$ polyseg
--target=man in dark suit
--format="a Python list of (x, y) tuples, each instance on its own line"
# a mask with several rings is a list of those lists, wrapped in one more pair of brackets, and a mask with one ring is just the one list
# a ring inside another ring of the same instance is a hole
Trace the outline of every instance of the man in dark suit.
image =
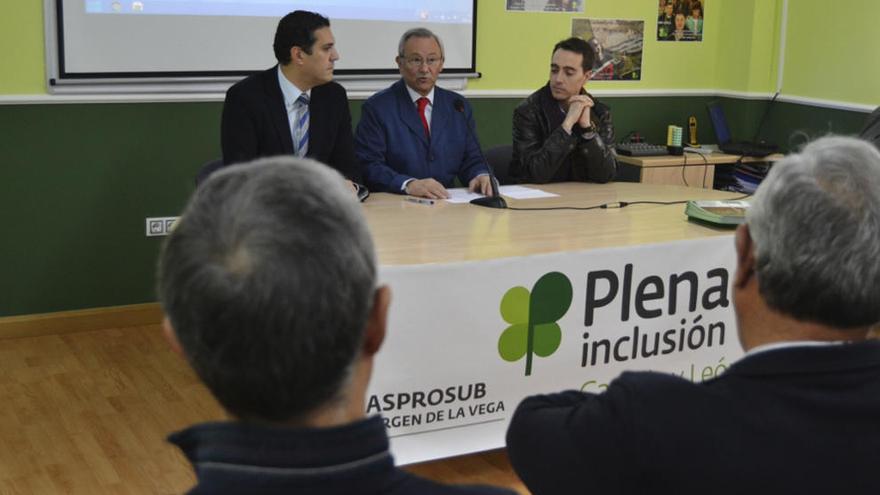
[(736, 231), (737, 268), (733, 288), (740, 341), (747, 354), (717, 378), (699, 384), (668, 374), (650, 372), (624, 373), (599, 394), (571, 392), (527, 398), (520, 404), (509, 427), (507, 441), (512, 464), (532, 493), (605, 493), (741, 494), (745, 493), (880, 494), (877, 466), (880, 450), (880, 342), (865, 337), (880, 318), (880, 152), (862, 140), (827, 136), (776, 163), (757, 191), (745, 223)]
[(506, 490), (487, 487), (450, 487), (422, 479), (395, 467), (382, 417), (365, 415), (366, 396), (374, 361), (385, 337), (390, 290), (378, 284), (376, 252), (363, 212), (338, 173), (315, 161), (278, 156), (226, 168), (213, 176), (197, 190), (164, 247), (159, 264), (159, 295), (166, 316), (162, 327), (173, 348), (185, 356), (196, 373), (230, 415), (230, 420), (193, 426), (170, 437), (193, 464), (199, 482), (190, 494), (407, 495), (514, 495)]
[(221, 142), (224, 162), (228, 164), (251, 160), (258, 157), (286, 154), (311, 157), (335, 168), (351, 181), (361, 182), (361, 174), (354, 155), (350, 112), (344, 87), (332, 81), (334, 64), (339, 57), (328, 19), (318, 14), (305, 11), (295, 11), (281, 19), (276, 30), (273, 46), (278, 65), (267, 70), (250, 76), (234, 85), (228, 90), (223, 110), (221, 129)]
[(401, 38), (396, 59), (402, 78), (390, 87), (372, 96), (364, 103), (356, 134), (356, 155), (363, 167), (367, 183), (371, 190), (401, 193), (436, 199), (449, 197), (446, 188), (452, 186), (456, 177), (472, 190), (488, 195), (492, 192), (487, 167), (483, 161), (476, 135), (470, 105), (462, 96), (434, 85), (443, 67), (444, 56), (440, 40), (432, 31), (422, 28), (408, 30)]

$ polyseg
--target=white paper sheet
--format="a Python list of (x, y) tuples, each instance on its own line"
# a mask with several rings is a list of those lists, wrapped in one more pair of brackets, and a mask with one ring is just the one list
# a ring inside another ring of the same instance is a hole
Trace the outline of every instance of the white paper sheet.
[[(500, 191), (501, 195), (514, 199), (532, 199), (554, 197), (559, 195), (547, 192), (539, 189), (516, 185), (510, 186), (501, 186)], [(465, 188), (456, 188), (447, 190), (451, 196), (445, 200), (449, 203), (466, 203), (477, 198), (483, 197), (484, 195), (470, 192)]]

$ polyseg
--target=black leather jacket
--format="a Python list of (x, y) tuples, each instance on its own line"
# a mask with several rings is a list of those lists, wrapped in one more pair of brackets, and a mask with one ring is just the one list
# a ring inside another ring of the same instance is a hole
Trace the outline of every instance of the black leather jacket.
[(584, 130), (575, 124), (571, 136), (560, 127), (565, 117), (557, 102), (553, 97), (547, 84), (526, 99), (515, 109), (513, 119), (513, 155), (509, 174), (520, 182), (537, 183), (572, 181), (590, 181), (604, 183), (613, 179), (617, 168), (616, 157), (613, 147), (614, 132), (609, 108), (592, 97), (595, 104), (592, 110), (593, 127), (595, 131), (595, 137), (584, 138)]

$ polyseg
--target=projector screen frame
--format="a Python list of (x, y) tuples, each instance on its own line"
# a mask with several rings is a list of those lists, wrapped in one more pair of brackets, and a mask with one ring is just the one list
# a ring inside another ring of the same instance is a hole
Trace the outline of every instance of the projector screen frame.
[[(260, 70), (170, 71), (69, 72), (65, 66), (63, 11), (64, 0), (44, 0), (44, 21), (46, 76), (48, 93), (77, 94), (108, 93), (113, 94), (190, 93), (213, 93), (224, 92), (233, 83)], [(350, 90), (361, 91), (373, 91), (387, 86), (389, 81), (399, 79), (399, 71), (395, 68), (381, 69), (338, 69), (334, 71), (334, 79)], [(477, 0), (471, 0), (473, 12), (471, 29), (470, 68), (445, 68), (437, 84), (450, 89), (465, 89), (468, 79), (478, 78), (482, 75), (476, 71), (477, 15)]]

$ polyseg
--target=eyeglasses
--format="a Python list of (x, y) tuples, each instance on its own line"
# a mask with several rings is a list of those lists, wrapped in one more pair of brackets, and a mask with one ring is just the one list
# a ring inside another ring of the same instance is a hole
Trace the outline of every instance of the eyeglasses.
[(420, 57), (412, 57), (404, 59), (406, 65), (410, 68), (420, 68), (423, 64), (429, 67), (435, 67), (443, 61), (443, 58), (430, 58), (424, 59)]

